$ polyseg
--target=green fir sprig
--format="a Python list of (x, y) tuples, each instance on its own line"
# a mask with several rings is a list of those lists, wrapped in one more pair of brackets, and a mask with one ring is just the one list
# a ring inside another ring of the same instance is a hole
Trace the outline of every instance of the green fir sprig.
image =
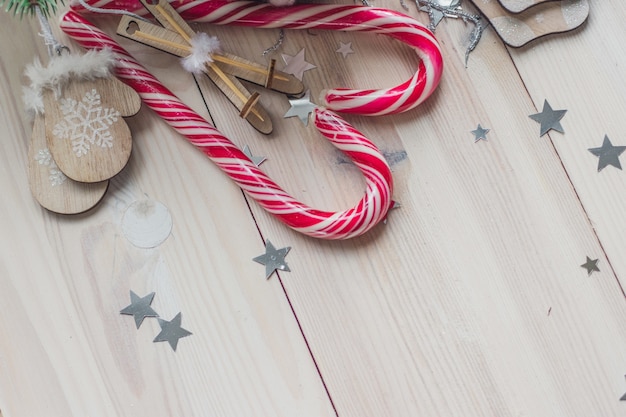
[[(0, 0), (0, 8), (6, 4), (6, 12), (11, 12), (15, 15), (21, 18), (26, 14), (32, 16), (36, 15), (36, 7), (38, 6), (43, 16), (47, 18), (57, 10), (57, 0)], [(63, 1), (58, 0), (62, 5)]]

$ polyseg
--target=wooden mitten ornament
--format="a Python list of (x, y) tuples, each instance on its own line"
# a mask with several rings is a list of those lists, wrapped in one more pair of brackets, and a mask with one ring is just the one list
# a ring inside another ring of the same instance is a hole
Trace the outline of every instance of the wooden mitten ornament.
[(83, 55), (63, 54), (52, 59), (46, 68), (37, 63), (26, 69), (26, 74), (31, 80), (31, 89), (42, 98), (45, 123), (46, 138), (51, 155), (61, 172), (73, 180), (88, 183), (100, 182), (111, 178), (121, 171), (128, 162), (132, 147), (130, 130), (122, 118), (134, 115), (139, 111), (141, 102), (137, 93), (112, 76), (110, 71), (115, 63), (110, 51), (104, 50)]
[(498, 0), (472, 0), (473, 4), (486, 16), (502, 40), (508, 45), (514, 47), (520, 47), (535, 39), (551, 34), (570, 31), (582, 25), (586, 20), (589, 14), (589, 0), (573, 0), (547, 1), (529, 8), (520, 13), (513, 14), (502, 6)]
[(82, 213), (92, 208), (99, 203), (105, 194), (110, 181), (94, 183), (84, 183), (76, 182), (66, 177), (57, 166), (49, 151), (46, 138), (44, 115), (35, 115), (32, 136), (28, 152), (29, 181), (32, 194), (43, 207), (53, 212), (64, 214), (75, 214)]

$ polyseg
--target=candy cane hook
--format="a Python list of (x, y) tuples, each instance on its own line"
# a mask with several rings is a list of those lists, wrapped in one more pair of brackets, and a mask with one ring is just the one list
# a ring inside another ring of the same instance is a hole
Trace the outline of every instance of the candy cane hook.
[(60, 26), (63, 31), (87, 49), (97, 49), (110, 48), (116, 59), (116, 76), (137, 91), (147, 105), (190, 142), (201, 150), (242, 188), (250, 196), (269, 212), (293, 229), (313, 237), (328, 239), (345, 239), (363, 234), (384, 218), (392, 203), (392, 177), (389, 167), (377, 147), (339, 116), (330, 111), (317, 109), (314, 114), (314, 124), (322, 135), (351, 158), (366, 178), (366, 193), (354, 208), (338, 212), (327, 212), (311, 208), (291, 197), (264, 173), (227, 138), (195, 112), (185, 105), (110, 37), (77, 14), (71, 11), (63, 15)]
[[(288, 7), (276, 8), (269, 4), (250, 1), (208, 0), (175, 0), (170, 3), (184, 19), (192, 21), (211, 23), (221, 25), (237, 25), (261, 28), (316, 29), (368, 32), (387, 35), (412, 47), (420, 59), (416, 73), (406, 82), (391, 88), (374, 90), (342, 89), (330, 89), (322, 93), (321, 104), (329, 109), (340, 112), (373, 116), (398, 113), (413, 109), (429, 97), (437, 87), (443, 70), (443, 62), (440, 48), (432, 32), (416, 20), (399, 12), (387, 9), (354, 5), (300, 4)], [(142, 13), (142, 7), (138, 0), (85, 0), (90, 5), (105, 8), (122, 8)], [(74, 5), (75, 10), (85, 11), (80, 5)]]

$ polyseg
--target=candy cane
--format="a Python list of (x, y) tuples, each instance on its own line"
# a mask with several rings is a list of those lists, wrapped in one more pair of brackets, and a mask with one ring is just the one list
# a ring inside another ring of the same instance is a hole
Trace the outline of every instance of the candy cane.
[[(265, 3), (246, 1), (208, 0), (174, 0), (170, 3), (185, 20), (225, 25), (237, 25), (261, 28), (317, 29), (368, 32), (387, 35), (407, 44), (413, 48), (420, 59), (417, 70), (409, 80), (395, 87), (377, 90), (335, 89), (326, 90), (322, 94), (322, 105), (332, 110), (347, 113), (375, 116), (403, 112), (414, 108), (430, 96), (439, 83), (443, 67), (443, 62), (440, 48), (433, 34), (423, 25), (414, 19), (401, 13), (386, 9), (354, 5), (302, 4), (281, 8), (277, 8)], [(84, 0), (93, 6), (105, 8), (122, 8), (136, 12), (141, 12), (141, 4), (136, 0)], [(74, 5), (75, 10), (85, 10), (79, 5)]]
[(326, 212), (311, 208), (291, 197), (257, 167), (227, 138), (195, 112), (184, 104), (126, 52), (123, 48), (107, 35), (80, 16), (71, 11), (62, 16), (60, 28), (84, 47), (91, 49), (111, 48), (116, 59), (116, 76), (137, 91), (147, 105), (190, 142), (201, 150), (242, 188), (250, 196), (269, 212), (293, 229), (313, 237), (329, 239), (345, 239), (363, 234), (384, 218), (391, 205), (392, 179), (389, 167), (377, 147), (339, 116), (329, 111), (317, 109), (314, 113), (314, 124), (322, 135), (351, 158), (366, 178), (366, 194), (354, 208), (338, 212)]

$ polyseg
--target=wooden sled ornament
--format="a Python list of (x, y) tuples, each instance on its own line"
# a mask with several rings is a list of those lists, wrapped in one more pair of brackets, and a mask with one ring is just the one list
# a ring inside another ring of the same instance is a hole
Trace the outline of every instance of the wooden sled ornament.
[[(236, 107), (240, 111), (239, 116), (247, 120), (256, 130), (268, 135), (273, 129), (271, 120), (267, 111), (259, 104), (259, 93), (251, 94), (238, 79), (245, 80), (269, 89), (291, 95), (301, 95), (305, 89), (303, 83), (292, 75), (276, 70), (274, 59), (267, 68), (258, 64), (228, 53), (218, 52), (211, 54), (210, 59), (202, 70)], [(143, 5), (155, 18), (162, 26), (154, 24), (128, 16), (123, 16), (118, 26), (117, 33), (122, 36), (153, 47), (183, 58), (187, 57), (193, 53), (193, 41), (197, 34), (166, 1), (162, 0), (154, 5), (142, 0)]]

